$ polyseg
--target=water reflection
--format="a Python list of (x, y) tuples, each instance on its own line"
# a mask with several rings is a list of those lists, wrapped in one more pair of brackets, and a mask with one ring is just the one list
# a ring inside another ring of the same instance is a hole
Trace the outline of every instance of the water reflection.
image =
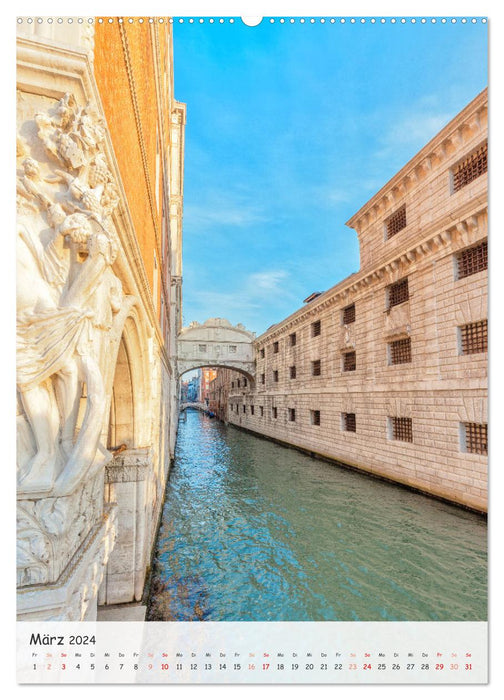
[(148, 620), (486, 620), (486, 522), (480, 516), (298, 453), (210, 419), (190, 410), (186, 422), (180, 423), (175, 462), (170, 478), (157, 546)]

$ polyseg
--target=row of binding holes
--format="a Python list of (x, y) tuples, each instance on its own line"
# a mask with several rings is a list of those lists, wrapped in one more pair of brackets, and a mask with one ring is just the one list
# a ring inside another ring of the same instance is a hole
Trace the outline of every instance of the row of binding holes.
[[(378, 23), (383, 24), (387, 23), (394, 24), (418, 23), (425, 24), (429, 22), (434, 24), (439, 22), (443, 24), (460, 22), (464, 24), (470, 21), (473, 25), (479, 21), (487, 23), (486, 17), (479, 20), (475, 18), (470, 19), (464, 18), (431, 18), (409, 19), (403, 18), (399, 19), (393, 18), (362, 18), (358, 19), (354, 18), (308, 18), (271, 18), (267, 20), (272, 24), (277, 22), (281, 24), (288, 23), (293, 24), (297, 22), (301, 24), (307, 23), (312, 24), (319, 23), (323, 24), (327, 22), (333, 24), (337, 22), (343, 24), (347, 23), (354, 24), (359, 23), (363, 24), (368, 23), (373, 24)], [(66, 22), (70, 25), (74, 22), (81, 24), (86, 21), (90, 24), (94, 23), (94, 18), (66, 18), (28, 18), (17, 18), (18, 25), (24, 22), (29, 24), (46, 22), (50, 24), (54, 22), (61, 24)], [(175, 19), (169, 17), (167, 21), (172, 24), (177, 22), (181, 24), (185, 22), (190, 24), (207, 22), (211, 24), (218, 23), (223, 24), (227, 22), (231, 24), (235, 23), (235, 18), (223, 18), (217, 19), (211, 18), (187, 19), (183, 18)], [(131, 24), (136, 21), (141, 24), (145, 22), (152, 23), (157, 22), (161, 24), (165, 22), (165, 18), (146, 18), (117, 18), (118, 23), (126, 22)], [(103, 19), (99, 18), (97, 23), (114, 23), (114, 18)]]

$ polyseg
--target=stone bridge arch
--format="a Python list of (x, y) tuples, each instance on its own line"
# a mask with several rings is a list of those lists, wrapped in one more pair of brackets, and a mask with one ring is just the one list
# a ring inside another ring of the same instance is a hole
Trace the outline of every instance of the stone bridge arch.
[(179, 333), (177, 341), (177, 369), (178, 377), (191, 370), (207, 367), (212, 367), (233, 369), (242, 373), (249, 378), (252, 384), (255, 382), (255, 366), (253, 344), (255, 333), (248, 331), (241, 323), (234, 326), (226, 319), (218, 318), (211, 318), (203, 323), (193, 322)]

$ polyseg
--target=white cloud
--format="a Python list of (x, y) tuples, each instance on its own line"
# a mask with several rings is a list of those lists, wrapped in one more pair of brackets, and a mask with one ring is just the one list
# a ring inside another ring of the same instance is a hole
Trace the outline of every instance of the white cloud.
[(184, 208), (184, 226), (193, 229), (204, 232), (208, 229), (226, 225), (238, 227), (246, 227), (258, 223), (262, 223), (268, 220), (260, 206), (250, 203), (239, 197), (224, 197), (207, 192), (202, 194), (201, 203), (195, 205), (187, 204)]

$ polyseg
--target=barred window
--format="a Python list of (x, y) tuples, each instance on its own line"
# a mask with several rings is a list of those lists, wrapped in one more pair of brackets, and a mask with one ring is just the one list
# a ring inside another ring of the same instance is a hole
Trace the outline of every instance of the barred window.
[(266, 349), (262, 348), (260, 350), (260, 357), (263, 359), (265, 356), (265, 350)]
[(406, 442), (413, 442), (412, 425), (412, 419), (407, 417), (390, 417), (391, 433), (391, 439)]
[(261, 384), (265, 384), (265, 375), (263, 372), (261, 375)]
[(279, 342), (277, 341), (276, 340), (273, 344), (273, 351), (274, 353), (278, 353), (279, 351)]
[(356, 432), (356, 417), (355, 413), (342, 413), (343, 430), (351, 432)]
[(460, 336), (460, 341), (461, 355), (473, 354), (487, 352), (488, 348), (488, 320), (483, 320), (467, 324), (459, 328)]
[(312, 376), (320, 376), (321, 374), (321, 360), (314, 360), (316, 361), (312, 361)]
[(297, 342), (297, 338), (296, 333), (293, 333), (289, 335), (290, 347), (295, 346)]
[(407, 206), (403, 205), (387, 219), (385, 223), (386, 227), (386, 239), (388, 240), (400, 231), (405, 228), (407, 224), (406, 219), (406, 207)]
[(483, 242), (473, 247), (467, 249), (461, 252), (457, 256), (457, 278), (461, 279), (487, 269), (488, 265), (488, 248), (487, 241), (483, 241)]
[(387, 288), (388, 292), (388, 308), (398, 305), (409, 300), (409, 295), (408, 278), (403, 279), (391, 285)]
[(235, 345), (231, 345), (230, 344), (229, 349), (230, 354), (235, 354), (237, 351), (237, 346)]
[(234, 381), (232, 381), (231, 384), (231, 388), (234, 388)]
[(290, 369), (290, 377), (291, 379), (295, 379), (296, 377), (296, 366), (291, 366)]
[(246, 387), (247, 385), (247, 380), (245, 377), (243, 380), (243, 386)]
[(279, 374), (278, 370), (274, 370), (273, 373), (273, 380), (274, 382), (278, 382), (279, 380)]
[(356, 315), (355, 314), (355, 304), (351, 304), (343, 309), (342, 319), (343, 325), (347, 325), (355, 322)]
[(488, 433), (487, 424), (471, 423), (465, 423), (463, 424), (465, 436), (465, 449), (467, 452), (484, 455), (488, 454)]
[(262, 406), (260, 406), (260, 416), (263, 417), (264, 415), (264, 407)]
[(237, 380), (237, 386), (239, 389), (240, 385), (240, 380)]
[(277, 409), (278, 408), (274, 407), (272, 409), (272, 416), (275, 420), (277, 417)]
[(243, 412), (245, 415), (246, 411), (246, 406), (247, 405), (243, 404)]
[(356, 371), (356, 351), (352, 351), (343, 354), (343, 371), (347, 372), (348, 371)]
[(318, 320), (311, 324), (311, 328), (312, 332), (311, 333), (312, 337), (319, 336), (321, 333), (321, 322), (322, 321)]
[(453, 192), (456, 192), (486, 172), (488, 168), (487, 158), (488, 148), (488, 144), (485, 143), (456, 166), (453, 172)]
[(254, 405), (250, 405), (250, 409), (251, 415), (254, 415), (255, 411), (255, 409)]
[(411, 338), (404, 338), (391, 342), (389, 345), (389, 363), (392, 365), (407, 363), (411, 362)]
[(294, 408), (290, 408), (289, 407), (288, 412), (289, 421), (294, 422), (296, 419), (296, 412)]
[(207, 348), (206, 344), (199, 344), (198, 347), (199, 352), (203, 353), (206, 352)]
[(320, 414), (320, 410), (311, 410), (310, 412), (311, 420), (311, 424), (314, 425), (320, 425), (321, 418)]

